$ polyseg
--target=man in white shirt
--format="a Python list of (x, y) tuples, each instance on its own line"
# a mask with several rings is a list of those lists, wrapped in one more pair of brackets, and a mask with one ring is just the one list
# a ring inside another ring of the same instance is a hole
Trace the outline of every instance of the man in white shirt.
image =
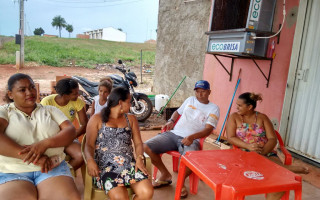
[[(188, 151), (192, 151), (199, 150), (200, 146), (199, 139), (208, 136), (216, 127), (220, 114), (219, 107), (209, 101), (209, 96), (211, 92), (209, 83), (204, 80), (200, 80), (195, 85), (194, 91), (196, 96), (192, 96), (185, 100), (183, 104), (173, 114), (164, 127), (166, 132), (159, 134), (147, 141), (144, 145), (145, 152), (149, 155), (153, 164), (158, 168), (161, 173), (160, 178), (153, 182), (154, 187), (156, 188), (168, 185), (172, 183), (172, 176), (161, 160), (160, 154), (170, 151), (178, 151), (183, 155)], [(188, 194), (184, 186), (181, 192), (181, 198), (185, 198)], [(186, 177), (191, 174), (191, 171), (187, 169)], [(177, 121), (180, 115), (181, 116), (178, 122)]]

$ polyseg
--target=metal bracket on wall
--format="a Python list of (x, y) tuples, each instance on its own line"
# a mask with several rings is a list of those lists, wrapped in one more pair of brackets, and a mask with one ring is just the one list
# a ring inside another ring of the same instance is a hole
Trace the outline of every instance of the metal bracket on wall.
[[(271, 58), (260, 57), (248, 55), (246, 54), (242, 56), (237, 55), (221, 54), (212, 54), (224, 69), (230, 77), (229, 80), (230, 82), (232, 79), (233, 70), (234, 64), (234, 60), (237, 59), (251, 59), (257, 67), (262, 74), (264, 78), (265, 78), (267, 82), (266, 86), (268, 89), (269, 84), (272, 67), (273, 61), (273, 59)], [(261, 69), (256, 60), (266, 60), (270, 61), (270, 65), (268, 74), (266, 75)], [(233, 59), (231, 60), (230, 73), (225, 66), (217, 56), (227, 57)]]
[(273, 61), (273, 59), (262, 59), (265, 60), (270, 60), (270, 66), (269, 68), (268, 77), (266, 76), (259, 66), (255, 60), (255, 58), (251, 57), (252, 60), (262, 74), (263, 76), (267, 81), (266, 87), (268, 88), (270, 79), (271, 72)]
[(217, 54), (213, 54), (213, 55), (220, 64), (228, 74), (229, 76), (229, 81), (233, 80), (232, 79), (233, 67), (234, 63), (234, 59), (235, 57), (224, 55), (218, 55), (224, 57), (228, 57), (232, 59), (231, 64), (230, 73), (227, 69), (217, 56), (218, 56)]

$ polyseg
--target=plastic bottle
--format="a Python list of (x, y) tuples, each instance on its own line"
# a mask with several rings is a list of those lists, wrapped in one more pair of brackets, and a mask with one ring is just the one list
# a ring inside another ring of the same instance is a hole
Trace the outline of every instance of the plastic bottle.
[(273, 58), (273, 56), (275, 48), (275, 40), (273, 39), (270, 43), (267, 53), (267, 58)]

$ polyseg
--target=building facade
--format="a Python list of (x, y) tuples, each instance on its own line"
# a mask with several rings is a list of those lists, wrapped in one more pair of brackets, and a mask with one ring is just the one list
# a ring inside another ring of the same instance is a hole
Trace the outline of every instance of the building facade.
[[(215, 0), (211, 1), (200, 0), (186, 3), (182, 0), (177, 3), (160, 0), (159, 11), (158, 39), (156, 65), (156, 76), (168, 76), (168, 79), (160, 78), (163, 83), (157, 86), (163, 88), (156, 90), (169, 95), (171, 90), (184, 75), (189, 79), (178, 95), (183, 99), (192, 94), (193, 86), (196, 79), (202, 78), (210, 82), (212, 93), (209, 100), (219, 105), (221, 113), (217, 131), (221, 130), (237, 81), (238, 73), (241, 68), (240, 83), (235, 97), (244, 92), (262, 93), (263, 101), (256, 106), (258, 111), (267, 114), (272, 121), (274, 128), (278, 130), (282, 136), (288, 149), (298, 154), (306, 157), (316, 162), (320, 162), (320, 104), (318, 100), (320, 93), (320, 37), (316, 35), (320, 29), (320, 11), (320, 1), (314, 0), (298, 0), (286, 1), (286, 21), (282, 25), (283, 13), (283, 1), (276, 1), (276, 5), (273, 23), (273, 32), (277, 32), (281, 23), (283, 28), (279, 36), (274, 42), (273, 59), (261, 60), (243, 59), (220, 58), (220, 62), (211, 54), (207, 54), (208, 37), (204, 33), (210, 30), (210, 22), (213, 14), (205, 9), (211, 8)], [(173, 34), (163, 26), (164, 21), (171, 27), (180, 27), (173, 30), (179, 30), (182, 25), (187, 28)], [(232, 107), (231, 112), (237, 111), (235, 102)], [(230, 71), (233, 64), (232, 76), (225, 71)], [(199, 24), (207, 26), (200, 29)], [(184, 63), (178, 65), (172, 63)], [(159, 57), (158, 51), (162, 52)], [(222, 62), (226, 69), (221, 66)], [(204, 57), (203, 66), (201, 63)], [(181, 5), (175, 7), (174, 4)], [(155, 80), (155, 85), (159, 83)], [(222, 22), (229, 23), (227, 20)], [(198, 60), (197, 64), (193, 63)]]
[(126, 42), (126, 33), (123, 32), (119, 30), (112, 27), (108, 27), (106, 28), (98, 29), (85, 32), (84, 31), (84, 35), (89, 35), (89, 39), (97, 39), (113, 41), (122, 42)]
[(187, 97), (194, 94), (193, 89), (194, 85), (197, 80), (202, 79), (203, 73), (203, 67), (205, 59), (204, 55), (205, 53), (207, 38), (205, 34), (208, 28), (211, 0), (199, 0), (195, 2), (184, 3), (183, 0), (172, 1), (164, 0), (159, 0), (159, 11), (157, 35), (157, 41), (155, 67), (155, 74), (157, 78), (154, 79), (153, 90), (156, 94), (165, 94), (170, 96), (175, 90), (181, 80), (186, 76), (186, 78), (175, 94), (170, 103), (170, 107), (179, 107)]

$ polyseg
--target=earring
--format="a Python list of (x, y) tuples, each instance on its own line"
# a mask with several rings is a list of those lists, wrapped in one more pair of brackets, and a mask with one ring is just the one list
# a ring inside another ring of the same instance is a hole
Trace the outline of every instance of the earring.
[(120, 106), (120, 113), (123, 114), (124, 112), (121, 105)]

